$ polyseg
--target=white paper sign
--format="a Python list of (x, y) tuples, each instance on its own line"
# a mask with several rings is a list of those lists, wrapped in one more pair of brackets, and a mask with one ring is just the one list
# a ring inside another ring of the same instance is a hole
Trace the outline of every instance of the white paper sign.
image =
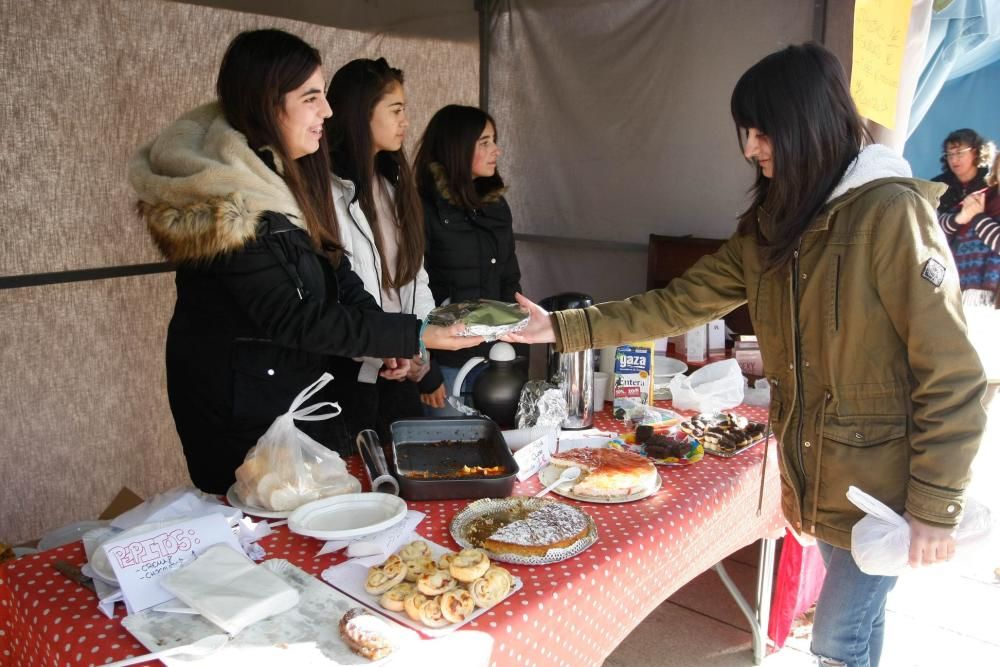
[(550, 455), (546, 441), (546, 437), (542, 437), (526, 445), (512, 455), (519, 467), (516, 477), (519, 481), (523, 481), (535, 474), (544, 466), (548, 464), (550, 460)]
[(226, 519), (221, 514), (213, 514), (128, 536), (124, 539), (107, 541), (103, 546), (121, 588), (129, 614), (164, 602), (175, 597), (159, 585), (159, 579), (165, 574), (182, 567), (196, 558), (209, 547), (216, 544), (228, 544), (238, 552), (242, 550)]

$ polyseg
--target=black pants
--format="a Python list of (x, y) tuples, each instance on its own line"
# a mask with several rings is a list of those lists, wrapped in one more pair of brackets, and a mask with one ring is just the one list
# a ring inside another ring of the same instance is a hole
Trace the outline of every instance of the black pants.
[(360, 430), (371, 429), (378, 433), (381, 442), (384, 446), (390, 442), (390, 434), (389, 427), (393, 421), (423, 416), (418, 385), (407, 380), (399, 381), (389, 380), (379, 377), (375, 384), (357, 382), (351, 392), (343, 392), (342, 413), (352, 440)]

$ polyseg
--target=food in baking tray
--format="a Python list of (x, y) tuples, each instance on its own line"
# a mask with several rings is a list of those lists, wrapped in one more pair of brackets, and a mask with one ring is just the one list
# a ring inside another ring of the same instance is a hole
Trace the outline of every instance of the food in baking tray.
[[(380, 606), (390, 611), (406, 613), (411, 619), (431, 628), (439, 628), (466, 621), (477, 607), (486, 608), (492, 606), (507, 596), (514, 587), (514, 579), (508, 570), (491, 563), (486, 553), (479, 549), (464, 549), (457, 553), (442, 554), (437, 561), (429, 557), (430, 551), (426, 542), (418, 540), (406, 545), (380, 565), (370, 568), (365, 588), (371, 595), (377, 595)], [(413, 583), (407, 582), (409, 569), (417, 573)], [(386, 589), (388, 581), (396, 582)]]
[(699, 440), (708, 452), (719, 455), (730, 456), (764, 439), (766, 428), (764, 424), (750, 421), (744, 417), (730, 413), (716, 413), (714, 414), (702, 414), (680, 424), (679, 428), (684, 432)]
[(655, 485), (658, 475), (654, 465), (645, 457), (635, 453), (609, 448), (578, 448), (552, 455), (551, 464), (560, 467), (579, 466), (584, 473), (571, 490), (574, 495), (607, 498), (627, 496), (648, 490)]

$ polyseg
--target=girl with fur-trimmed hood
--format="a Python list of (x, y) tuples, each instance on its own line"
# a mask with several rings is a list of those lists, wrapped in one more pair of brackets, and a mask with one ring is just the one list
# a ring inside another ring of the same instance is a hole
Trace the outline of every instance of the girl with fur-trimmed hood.
[[(276, 29), (241, 33), (231, 42), (222, 61), (217, 82), (218, 100), (181, 116), (129, 162), (129, 179), (139, 198), (138, 209), (159, 249), (176, 267), (177, 300), (166, 338), (167, 394), (193, 483), (205, 492), (225, 494), (249, 449), (301, 391), (328, 370), (338, 379), (315, 397), (335, 402), (341, 395), (344, 357), (371, 356), (387, 358), (386, 374), (406, 374), (409, 359), (422, 347), (456, 347), (478, 343), (481, 339), (454, 336), (459, 331), (427, 325), (411, 314), (383, 314), (351, 269), (337, 231), (322, 122), (330, 115), (319, 52), (299, 38)], [(346, 454), (352, 448), (340, 418), (303, 424), (305, 430), (324, 445)]]

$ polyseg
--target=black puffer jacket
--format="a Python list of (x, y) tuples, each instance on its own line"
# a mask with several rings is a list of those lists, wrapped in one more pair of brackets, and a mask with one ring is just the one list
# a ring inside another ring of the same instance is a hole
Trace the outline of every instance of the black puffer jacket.
[[(426, 236), (425, 265), (435, 303), (441, 305), (446, 299), (450, 303), (481, 298), (513, 302), (515, 293), (520, 291), (520, 271), (516, 255), (511, 211), (500, 190), (486, 195), (482, 208), (469, 211), (459, 206), (451, 195), (442, 167), (435, 163), (430, 165), (438, 189), (433, 198), (424, 197), (424, 223)], [(478, 347), (455, 351), (434, 351), (434, 359), (442, 365), (457, 367), (473, 356), (486, 356), (490, 344), (485, 344)]]
[[(336, 379), (312, 399), (336, 401), (356, 381), (358, 364), (349, 357), (409, 357), (417, 352), (419, 323), (413, 315), (382, 313), (344, 257), (336, 267), (315, 249), (306, 231), (291, 221), (302, 216), (281, 177), (246, 142), (210, 104), (183, 117), (135, 156), (129, 167), (129, 177), (140, 198), (139, 208), (154, 240), (167, 258), (177, 264), (177, 301), (168, 332), (166, 353), (168, 396), (193, 483), (206, 492), (225, 493), (245, 455), (278, 415), (287, 411), (296, 394), (330, 370)], [(346, 453), (350, 446), (341, 418), (296, 424), (323, 444)]]

